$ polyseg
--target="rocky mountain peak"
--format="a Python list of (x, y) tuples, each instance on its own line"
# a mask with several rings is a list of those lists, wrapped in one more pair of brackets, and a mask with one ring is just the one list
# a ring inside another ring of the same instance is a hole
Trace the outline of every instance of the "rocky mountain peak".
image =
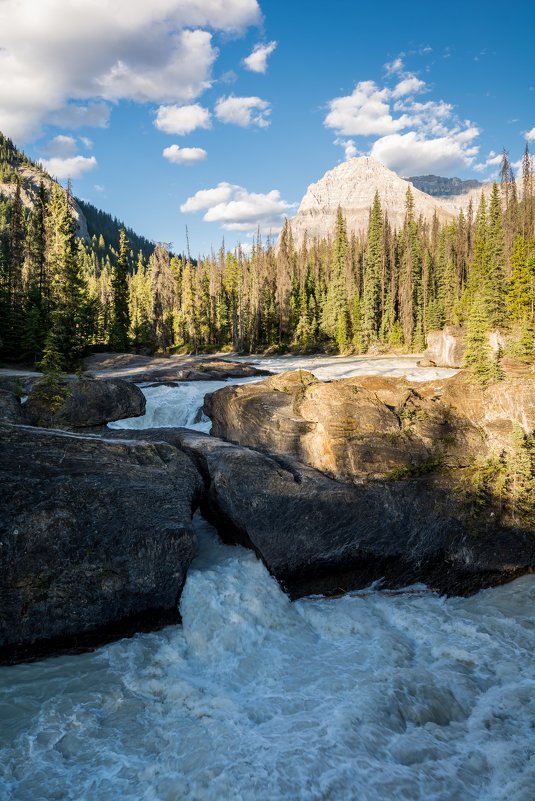
[(411, 188), (414, 201), (415, 214), (431, 219), (435, 213), (441, 221), (449, 221), (453, 216), (452, 211), (446, 209), (433, 198), (417, 189), (408, 181), (400, 177), (376, 159), (369, 157), (359, 157), (343, 162), (327, 172), (319, 181), (309, 186), (296, 215), (290, 222), (294, 239), (299, 246), (306, 234), (310, 238), (330, 236), (334, 230), (337, 208), (341, 207), (346, 218), (348, 231), (357, 233), (367, 228), (369, 212), (376, 190), (379, 194), (382, 206), (394, 228), (403, 225), (407, 187)]

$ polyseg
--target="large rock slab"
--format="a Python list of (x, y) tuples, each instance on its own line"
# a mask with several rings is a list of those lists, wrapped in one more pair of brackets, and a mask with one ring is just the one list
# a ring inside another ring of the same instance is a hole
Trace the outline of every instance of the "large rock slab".
[(244, 378), (269, 375), (270, 371), (258, 368), (248, 362), (236, 361), (216, 357), (180, 355), (162, 356), (149, 356), (138, 354), (126, 354), (107, 353), (90, 355), (85, 361), (86, 370), (94, 377), (102, 379), (118, 378), (139, 383), (166, 383), (197, 380), (204, 381), (225, 380), (231, 378)]
[(412, 388), (404, 378), (358, 377), (329, 382), (319, 381), (310, 373), (300, 370), (278, 375), (256, 384), (227, 387), (206, 397), (204, 411), (213, 421), (212, 434), (236, 443), (297, 459), (335, 478), (346, 481), (359, 481), (428, 471), (432, 466), (465, 467), (486, 448), (478, 423), (462, 413), (457, 413), (440, 399), (446, 382), (421, 383)]
[(29, 424), (47, 427), (89, 428), (102, 425), (116, 420), (139, 416), (145, 413), (146, 400), (141, 390), (135, 384), (119, 379), (100, 380), (80, 379), (63, 380), (59, 379), (53, 383), (49, 380), (42, 380), (33, 387), (24, 406), (25, 415)]
[(192, 460), (169, 444), (110, 440), (55, 431), (5, 425), (0, 432), (0, 662), (9, 662), (85, 647), (140, 630), (154, 628), (178, 619), (177, 601), (197, 545), (190, 519), (203, 485)]
[(183, 429), (142, 432), (148, 438), (161, 436), (190, 455), (205, 479), (206, 490), (202, 506), (205, 515), (214, 523), (225, 540), (251, 546), (293, 598), (312, 593), (341, 592), (369, 585), (371, 581), (383, 578), (387, 587), (422, 582), (441, 592), (467, 594), (514, 578), (535, 568), (535, 533), (529, 529), (499, 524), (493, 509), (482, 509), (461, 491), (456, 491), (450, 476), (428, 475), (400, 481), (373, 481), (358, 485), (335, 481), (295, 460), (277, 458), (212, 437)]

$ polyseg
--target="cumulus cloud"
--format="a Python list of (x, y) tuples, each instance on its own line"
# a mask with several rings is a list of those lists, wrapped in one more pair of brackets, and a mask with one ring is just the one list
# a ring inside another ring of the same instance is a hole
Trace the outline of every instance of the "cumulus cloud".
[(45, 170), (54, 177), (61, 180), (66, 179), (75, 179), (80, 177), (85, 173), (94, 169), (97, 165), (97, 161), (94, 156), (86, 157), (79, 155), (64, 158), (55, 156), (48, 159), (42, 159), (41, 162)]
[(413, 75), (411, 75), (401, 80), (392, 91), (392, 96), (396, 98), (408, 95), (419, 93), (426, 89), (426, 83)]
[(211, 127), (211, 116), (209, 111), (198, 104), (192, 104), (183, 106), (172, 105), (159, 107), (154, 124), (161, 131), (170, 134), (184, 135), (190, 133), (198, 128), (203, 128), (207, 129)]
[(386, 88), (380, 89), (374, 81), (360, 81), (355, 87), (351, 95), (335, 98), (329, 102), (329, 112), (326, 117), (324, 123), (326, 127), (335, 129), (339, 134), (368, 136), (373, 135), (384, 135), (395, 132), (407, 124), (404, 118), (396, 119), (392, 117), (390, 106), (391, 91)]
[(270, 122), (268, 118), (271, 112), (270, 103), (258, 97), (237, 97), (232, 95), (227, 97), (223, 97), (218, 100), (215, 107), (215, 113), (217, 118), (224, 123), (229, 123), (244, 127), (255, 126), (263, 128), (269, 126)]
[(467, 166), (467, 159), (472, 159), (477, 153), (477, 147), (467, 151), (461, 143), (450, 137), (440, 137), (429, 139), (415, 131), (410, 131), (404, 134), (395, 134), (383, 137), (375, 142), (371, 148), (370, 155), (379, 160), (396, 172), (403, 175), (409, 175), (430, 173), (447, 174)]
[(524, 136), (527, 141), (534, 141), (535, 139), (535, 125), (533, 128), (525, 133)]
[(154, 0), (150, 3), (133, 3), (129, 0), (70, 0), (1, 0), (0, 5), (0, 73), (10, 78), (0, 83), (0, 128), (16, 139), (26, 139), (37, 135), (44, 120), (71, 127), (93, 124), (104, 125), (110, 113), (106, 102), (128, 99), (140, 102), (177, 103), (194, 100), (211, 82), (211, 70), (218, 53), (212, 42), (211, 30), (239, 32), (261, 20), (261, 12), (256, 0)]
[(267, 59), (276, 48), (277, 46), (277, 41), (272, 41), (266, 44), (256, 44), (250, 55), (243, 59), (243, 63), (246, 69), (253, 72), (265, 74), (267, 70)]
[(381, 87), (372, 81), (359, 81), (350, 95), (335, 98), (329, 102), (324, 125), (335, 130), (338, 136), (334, 143), (344, 146), (347, 141), (352, 142), (349, 152), (358, 151), (354, 140), (343, 140), (342, 136), (378, 137), (369, 146), (369, 155), (380, 160), (388, 167), (404, 175), (431, 172), (446, 174), (475, 165), (479, 148), (475, 141), (479, 135), (479, 129), (468, 120), (458, 120), (451, 105), (442, 100), (420, 100), (415, 97), (429, 90), (427, 84), (412, 73), (405, 72), (401, 57), (390, 64), (385, 65), (388, 74), (396, 76), (397, 81), (393, 87), (385, 86)]
[(162, 155), (169, 161), (176, 164), (191, 164), (203, 160), (207, 157), (207, 153), (204, 149), (196, 147), (189, 147), (181, 148), (178, 144), (174, 144), (164, 149)]
[(180, 210), (184, 213), (204, 211), (203, 220), (207, 222), (217, 222), (226, 230), (249, 232), (256, 230), (259, 226), (262, 232), (278, 232), (282, 227), (284, 218), (290, 209), (294, 209), (296, 204), (290, 203), (282, 199), (278, 190), (272, 190), (267, 193), (253, 193), (238, 185), (223, 182), (210, 189), (200, 190), (188, 199), (181, 205)]

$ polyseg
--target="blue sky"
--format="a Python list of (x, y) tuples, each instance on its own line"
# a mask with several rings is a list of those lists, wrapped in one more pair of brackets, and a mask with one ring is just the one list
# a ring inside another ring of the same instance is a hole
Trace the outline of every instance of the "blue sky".
[(193, 254), (206, 253), (222, 243), (249, 242), (256, 227), (275, 233), (285, 215), (291, 216), (309, 184), (346, 157), (371, 153), (401, 175), (430, 173), (487, 179), (495, 174), (497, 157), (506, 146), (513, 161), (520, 159), (527, 137), (535, 150), (534, 11), (531, 3), (515, 1), (493, 8), (489, 3), (376, 3), (255, 0), (73, 0), (0, 0), (0, 128), (63, 180), (71, 175), (75, 194), (118, 216), (140, 233), (183, 250), (187, 223)]

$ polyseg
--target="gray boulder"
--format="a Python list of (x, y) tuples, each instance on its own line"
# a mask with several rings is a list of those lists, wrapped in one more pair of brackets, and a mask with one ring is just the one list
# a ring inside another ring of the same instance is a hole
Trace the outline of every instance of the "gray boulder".
[(0, 662), (10, 662), (91, 646), (140, 630), (155, 628), (178, 619), (177, 603), (189, 564), (196, 552), (196, 538), (191, 524), (192, 510), (197, 505), (203, 484), (190, 458), (168, 444), (109, 440), (86, 436), (4, 425), (0, 433)]
[(51, 381), (42, 380), (34, 386), (25, 405), (25, 414), (29, 424), (57, 428), (86, 428), (104, 425), (111, 421), (144, 415), (146, 402), (143, 393), (135, 384), (119, 379), (101, 380), (79, 379)]

